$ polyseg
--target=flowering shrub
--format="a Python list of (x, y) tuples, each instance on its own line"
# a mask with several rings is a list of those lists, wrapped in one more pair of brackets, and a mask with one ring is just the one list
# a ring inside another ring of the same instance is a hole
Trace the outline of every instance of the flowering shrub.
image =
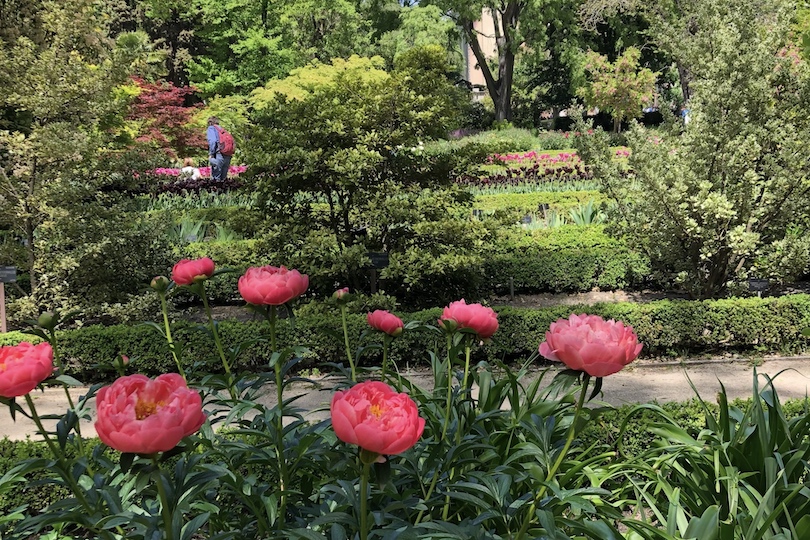
[[(622, 537), (622, 530), (644, 540), (674, 538), (668, 531), (689, 530), (680, 537), (709, 539), (726, 493), (714, 493), (717, 483), (728, 484), (731, 471), (742, 471), (745, 497), (760, 505), (769, 497), (778, 498), (770, 508), (738, 517), (722, 507), (724, 524), (741, 518), (747, 527), (786, 527), (800, 519), (810, 502), (810, 484), (801, 465), (810, 457), (810, 443), (794, 448), (806, 432), (808, 420), (784, 423), (772, 387), (751, 413), (732, 411), (720, 395), (724, 415), (694, 441), (663, 412), (654, 432), (680, 448), (674, 460), (661, 453), (670, 445), (658, 444), (633, 459), (624, 460), (621, 447), (579, 443), (581, 432), (605, 408), (584, 406), (602, 388), (600, 373), (613, 373), (634, 359), (641, 347), (632, 330), (620, 323), (577, 314), (553, 324), (541, 349), (577, 369), (561, 371), (551, 380), (524, 381), (532, 356), (516, 371), (501, 363), (471, 362), (479, 338), (499, 339), (497, 317), (488, 307), (457, 301), (445, 308), (439, 327), (420, 322), (403, 326), (400, 341), (419, 331), (444, 336), (445, 345), (425, 354), (431, 360), (433, 388), (421, 388), (403, 376), (368, 366), (368, 353), (380, 347), (374, 343), (352, 348), (344, 325), (343, 335), (352, 372), (336, 364), (329, 420), (309, 421), (285, 393), (295, 366), (307, 351), (292, 344), (280, 344), (276, 335), (276, 305), (251, 307), (268, 317), (267, 334), (245, 336), (245, 344), (224, 348), (208, 309), (208, 329), (226, 371), (222, 376), (197, 371), (197, 358), (186, 358), (183, 346), (173, 340), (170, 319), (152, 327), (178, 361), (178, 372), (151, 378), (125, 372), (138, 369), (137, 359), (109, 358), (121, 375), (111, 386), (91, 389), (69, 408), (54, 430), (45, 430), (30, 394), (24, 394), (26, 408), (6, 396), (0, 402), (33, 418), (51, 453), (51, 459), (28, 458), (0, 478), (0, 493), (32, 479), (58, 485), (71, 494), (37, 514), (21, 506), (0, 519), (3, 538), (36, 538), (67, 531), (79, 537), (108, 540), (137, 539), (396, 538), (479, 538), (483, 539), (574, 538), (597, 540)], [(241, 350), (258, 341), (271, 352), (267, 373), (239, 373)], [(59, 315), (51, 313), (30, 330), (55, 351)], [(111, 449), (86, 445), (78, 419), (88, 419), (95, 398), (98, 436)], [(268, 272), (272, 281), (284, 277), (293, 284), (287, 303), (306, 289), (305, 277), (292, 270)], [(152, 284), (163, 305), (179, 284), (159, 276)], [(76, 384), (57, 355), (55, 374), (45, 383), (67, 386)], [(200, 296), (207, 309), (206, 288), (217, 275), (182, 286)], [(666, 530), (646, 520), (652, 514), (674, 520)], [(268, 406), (263, 395), (271, 382), (276, 394)], [(368, 338), (389, 341), (393, 336), (369, 332)], [(670, 498), (674, 485), (682, 490), (681, 500)], [(346, 290), (336, 301), (345, 314)], [(724, 430), (721, 422), (739, 424), (739, 429)], [(693, 484), (683, 474), (701, 475)], [(773, 434), (751, 435), (773, 427)], [(735, 500), (730, 509), (747, 507)], [(588, 360), (577, 365), (577, 355)]]

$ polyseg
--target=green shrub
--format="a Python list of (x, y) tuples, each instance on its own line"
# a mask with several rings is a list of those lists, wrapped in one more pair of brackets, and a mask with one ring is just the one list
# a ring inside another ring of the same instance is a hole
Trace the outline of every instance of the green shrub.
[(30, 342), (35, 344), (42, 341), (40, 338), (17, 331), (12, 331), (5, 333), (0, 333), (0, 346), (15, 345), (24, 341)]
[(571, 209), (589, 201), (599, 204), (605, 200), (604, 196), (598, 191), (569, 191), (567, 192), (540, 192), (518, 193), (506, 193), (490, 195), (480, 195), (476, 197), (474, 207), (489, 212), (499, 210), (516, 209), (522, 212), (538, 212), (539, 205), (548, 204), (551, 209), (559, 212)]
[[(642, 354), (646, 356), (685, 354), (697, 355), (715, 352), (801, 350), (807, 343), (800, 330), (810, 327), (810, 295), (792, 295), (778, 298), (754, 298), (707, 301), (665, 300), (642, 304), (628, 303), (597, 304), (590, 306), (559, 306), (537, 309), (498, 307), (500, 328), (492, 340), (475, 353), (479, 359), (507, 361), (526, 358), (535, 352), (550, 324), (573, 313), (589, 313), (620, 320), (633, 326), (644, 346)], [(106, 327), (95, 326), (59, 332), (60, 350), (74, 375), (87, 382), (114, 378), (112, 361), (122, 353), (135, 360), (132, 369), (152, 376), (173, 370), (173, 363), (164, 339), (151, 327), (118, 325)], [(341, 322), (337, 313), (325, 314), (311, 308), (308, 315), (296, 317), (294, 326), (287, 320), (280, 320), (278, 327), (279, 343), (283, 345), (303, 345), (309, 349), (306, 367), (320, 367), (329, 362), (337, 363), (346, 361), (342, 340), (334, 337), (341, 332)], [(185, 346), (184, 360), (190, 369), (196, 363), (199, 370), (216, 372), (221, 369), (212, 338), (204, 329), (190, 322), (182, 321), (175, 324), (174, 339)], [(443, 348), (444, 338), (438, 333), (423, 331), (408, 331), (392, 343), (391, 357), (405, 366), (429, 363), (429, 351)], [(266, 335), (267, 328), (264, 322), (220, 321), (219, 328), (225, 347), (234, 347), (241, 342)], [(265, 342), (257, 342), (244, 350), (237, 363), (239, 369), (260, 370), (267, 366), (271, 354)], [(347, 319), (350, 339), (355, 346), (368, 328), (364, 314), (350, 314)], [(404, 321), (417, 321), (434, 325), (441, 313), (440, 307), (401, 315)], [(379, 359), (369, 358), (363, 362), (374, 363)]]
[(515, 128), (488, 131), (451, 141), (438, 141), (425, 144), (425, 151), (431, 154), (452, 154), (457, 162), (457, 172), (475, 169), (485, 163), (490, 155), (497, 153), (503, 153), (524, 152), (530, 150), (536, 146), (537, 140), (528, 130)]
[[(469, 300), (504, 292), (510, 277), (514, 279), (515, 290), (520, 293), (575, 291), (588, 291), (596, 287), (607, 290), (645, 286), (649, 268), (645, 258), (629, 250), (621, 241), (608, 236), (602, 226), (568, 226), (537, 230), (502, 229), (492, 220), (467, 222), (452, 220), (425, 222), (407, 231), (397, 231), (398, 250), (391, 253), (389, 267), (379, 272), (378, 287), (410, 307), (425, 307), (445, 303), (463, 297)], [(235, 272), (223, 275), (209, 283), (208, 292), (212, 301), (220, 303), (239, 301), (236, 283), (246, 267), (264, 264), (285, 265), (296, 268), (310, 276), (310, 291), (316, 296), (327, 296), (344, 283), (358, 290), (369, 287), (369, 268), (362, 245), (339, 252), (331, 236), (312, 232), (307, 242), (288, 243), (285, 253), (275, 253), (269, 242), (254, 240), (223, 242), (198, 242), (183, 246), (177, 254), (178, 258), (211, 257), (220, 268), (229, 267)], [(353, 283), (344, 281), (351, 268), (365, 268), (352, 274)], [(188, 294), (176, 297), (181, 304), (194, 301)]]
[(565, 150), (574, 148), (569, 133), (560, 131), (546, 131), (537, 134), (537, 143), (534, 149), (541, 150)]
[(186, 219), (221, 225), (237, 233), (242, 236), (249, 238), (255, 236), (259, 231), (261, 227), (262, 221), (260, 214), (252, 208), (233, 206), (217, 207), (193, 209), (185, 211), (183, 215)]
[(645, 257), (625, 248), (589, 248), (587, 249), (534, 249), (524, 252), (514, 252), (503, 254), (496, 254), (486, 259), (483, 264), (485, 282), (492, 291), (503, 295), (508, 289), (510, 277), (515, 290), (523, 293), (587, 291), (595, 287), (604, 290), (611, 290), (627, 288), (638, 289), (647, 283), (650, 269)]
[[(259, 253), (256, 240), (234, 240), (226, 242), (195, 242), (177, 248), (177, 259), (210, 257), (220, 269), (227, 268), (234, 272), (221, 275), (209, 282), (206, 289), (210, 300), (215, 303), (228, 303), (241, 300), (237, 287), (237, 283), (239, 278), (249, 266), (258, 266), (270, 264), (277, 264), (272, 257)], [(178, 303), (194, 303), (198, 301), (189, 293), (182, 293), (175, 298)]]

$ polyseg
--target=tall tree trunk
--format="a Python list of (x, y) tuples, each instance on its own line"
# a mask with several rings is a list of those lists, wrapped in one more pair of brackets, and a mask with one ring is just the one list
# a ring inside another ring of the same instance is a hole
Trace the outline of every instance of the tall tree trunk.
[(29, 268), (29, 278), (32, 295), (35, 291), (37, 286), (37, 278), (35, 266), (36, 258), (34, 239), (34, 234), (36, 226), (33, 210), (29, 202), (33, 200), (36, 190), (36, 178), (38, 173), (37, 160), (34, 158), (27, 188), (27, 195), (24, 204), (25, 217), (24, 222), (26, 244), (26, 250)]
[(495, 106), (495, 121), (512, 120), (511, 102), (514, 66), (515, 62), (515, 50), (518, 44), (514, 43), (514, 33), (517, 28), (520, 13), (523, 7), (523, 3), (515, 0), (510, 0), (498, 17), (495, 11), (492, 12), (498, 56), (498, 79), (496, 80), (488, 64), (488, 60), (478, 40), (478, 33), (474, 28), (472, 20), (458, 20), (485, 80), (488, 92)]
[(684, 103), (688, 103), (691, 96), (690, 80), (690, 76), (689, 71), (686, 66), (684, 66), (682, 62), (676, 60), (676, 66), (678, 71), (679, 77), (679, 82), (681, 87)]
[(37, 285), (37, 278), (35, 269), (36, 255), (34, 245), (34, 222), (32, 217), (26, 217), (25, 220), (26, 250), (29, 269), (29, 281), (32, 294), (35, 292)]

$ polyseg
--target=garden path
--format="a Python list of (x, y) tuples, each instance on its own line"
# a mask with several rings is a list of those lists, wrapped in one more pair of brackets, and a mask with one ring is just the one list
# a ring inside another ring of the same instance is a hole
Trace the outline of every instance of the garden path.
[[(803, 398), (810, 395), (810, 356), (797, 357), (771, 357), (752, 359), (695, 360), (682, 362), (638, 361), (621, 372), (606, 378), (603, 385), (603, 400), (613, 405), (633, 403), (683, 401), (695, 397), (686, 376), (690, 378), (704, 399), (712, 402), (722, 382), (731, 398), (750, 397), (755, 363), (762, 363), (755, 369), (759, 375), (767, 374), (772, 377), (782, 372), (775, 380), (775, 385), (781, 398)], [(298, 384), (286, 392), (285, 396), (300, 395), (296, 405), (307, 412), (307, 417), (314, 420), (328, 417), (329, 402), (334, 388), (340, 381), (334, 377), (323, 377), (317, 386)], [(43, 392), (35, 391), (32, 395), (40, 415), (63, 414), (68, 406), (63, 389), (49, 388)], [(16, 422), (12, 421), (7, 411), (0, 411), (0, 435), (17, 441), (35, 433), (34, 423), (18, 413)], [(426, 370), (407, 373), (408, 378), (419, 386), (430, 387), (432, 376)], [(274, 405), (275, 387), (269, 386), (263, 394), (262, 402), (269, 406)], [(83, 436), (95, 435), (91, 422), (82, 425)], [(77, 397), (86, 392), (85, 388), (76, 388), (71, 392)], [(46, 427), (52, 427), (56, 421), (45, 421)], [(531, 375), (537, 376), (542, 372), (538, 370)]]

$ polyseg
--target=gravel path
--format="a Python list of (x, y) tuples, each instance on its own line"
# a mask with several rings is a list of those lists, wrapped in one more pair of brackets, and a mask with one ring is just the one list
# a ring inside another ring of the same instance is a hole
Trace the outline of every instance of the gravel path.
[[(754, 362), (742, 359), (676, 362), (646, 361), (636, 362), (621, 372), (606, 378), (602, 387), (604, 401), (614, 405), (633, 403), (683, 401), (695, 397), (687, 379), (687, 374), (705, 400), (713, 400), (722, 382), (731, 398), (751, 396)], [(768, 358), (756, 369), (760, 376), (766, 374), (772, 377), (783, 371), (774, 382), (781, 399), (802, 398), (810, 395), (810, 357)], [(340, 381), (336, 378), (324, 377), (318, 387), (300, 384), (287, 391), (284, 396), (301, 395), (296, 404), (308, 412), (308, 419), (321, 419), (328, 416), (328, 405), (335, 385)], [(35, 391), (32, 395), (40, 415), (63, 414), (68, 406), (63, 389), (51, 388), (43, 392)], [(18, 413), (16, 422), (12, 421), (8, 411), (0, 411), (0, 436), (18, 440), (35, 435), (34, 423)], [(406, 374), (414, 383), (424, 387), (430, 387), (432, 377), (429, 372), (419, 371)], [(267, 386), (261, 401), (269, 406), (275, 403), (275, 387)], [(84, 436), (95, 435), (92, 423), (84, 423), (81, 428)], [(87, 391), (83, 388), (74, 388), (71, 393), (77, 398)], [(54, 427), (56, 420), (46, 421), (46, 427)], [(25, 407), (24, 400), (18, 400)], [(761, 376), (761, 386), (765, 382)]]

